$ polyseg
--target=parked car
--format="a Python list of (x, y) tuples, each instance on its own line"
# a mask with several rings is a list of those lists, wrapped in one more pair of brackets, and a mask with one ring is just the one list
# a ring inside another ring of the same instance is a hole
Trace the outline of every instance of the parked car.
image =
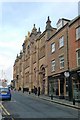
[(9, 88), (7, 87), (0, 87), (0, 100), (11, 100), (11, 93)]

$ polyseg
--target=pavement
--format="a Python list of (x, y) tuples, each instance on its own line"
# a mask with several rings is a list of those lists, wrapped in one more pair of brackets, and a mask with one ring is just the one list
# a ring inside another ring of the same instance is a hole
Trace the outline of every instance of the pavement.
[(73, 105), (73, 101), (70, 101), (65, 99), (61, 99), (53, 97), (53, 99), (51, 99), (51, 97), (44, 95), (40, 95), (40, 96), (33, 94), (35, 93), (30, 93), (30, 94), (27, 92), (22, 93), (25, 94), (26, 94), (30, 96), (38, 98), (49, 101), (50, 102), (52, 102), (63, 105), (74, 108), (79, 109), (80, 109), (80, 101), (78, 102), (75, 101), (75, 105)]

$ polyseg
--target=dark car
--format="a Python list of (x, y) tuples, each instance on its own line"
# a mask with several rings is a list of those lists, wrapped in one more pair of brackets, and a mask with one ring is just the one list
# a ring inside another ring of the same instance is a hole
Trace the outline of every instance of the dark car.
[(11, 100), (11, 93), (9, 88), (7, 87), (0, 87), (0, 100)]

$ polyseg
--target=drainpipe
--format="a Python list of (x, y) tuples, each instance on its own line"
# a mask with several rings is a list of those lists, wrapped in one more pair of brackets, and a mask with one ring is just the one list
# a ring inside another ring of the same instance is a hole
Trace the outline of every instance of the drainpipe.
[(68, 44), (69, 40), (69, 38), (68, 34), (69, 36), (68, 31), (69, 26), (67, 26), (67, 31), (66, 29), (67, 37), (67, 63), (69, 75), (70, 76), (66, 79), (68, 79), (68, 83), (69, 93), (69, 101), (71, 101), (73, 97), (72, 92), (72, 82), (70, 70), (69, 65), (69, 42)]

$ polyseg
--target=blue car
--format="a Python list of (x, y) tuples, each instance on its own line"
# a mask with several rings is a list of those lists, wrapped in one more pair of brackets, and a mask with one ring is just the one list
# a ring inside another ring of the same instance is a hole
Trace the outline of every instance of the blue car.
[(0, 87), (0, 100), (11, 100), (11, 93), (9, 88), (7, 87)]

